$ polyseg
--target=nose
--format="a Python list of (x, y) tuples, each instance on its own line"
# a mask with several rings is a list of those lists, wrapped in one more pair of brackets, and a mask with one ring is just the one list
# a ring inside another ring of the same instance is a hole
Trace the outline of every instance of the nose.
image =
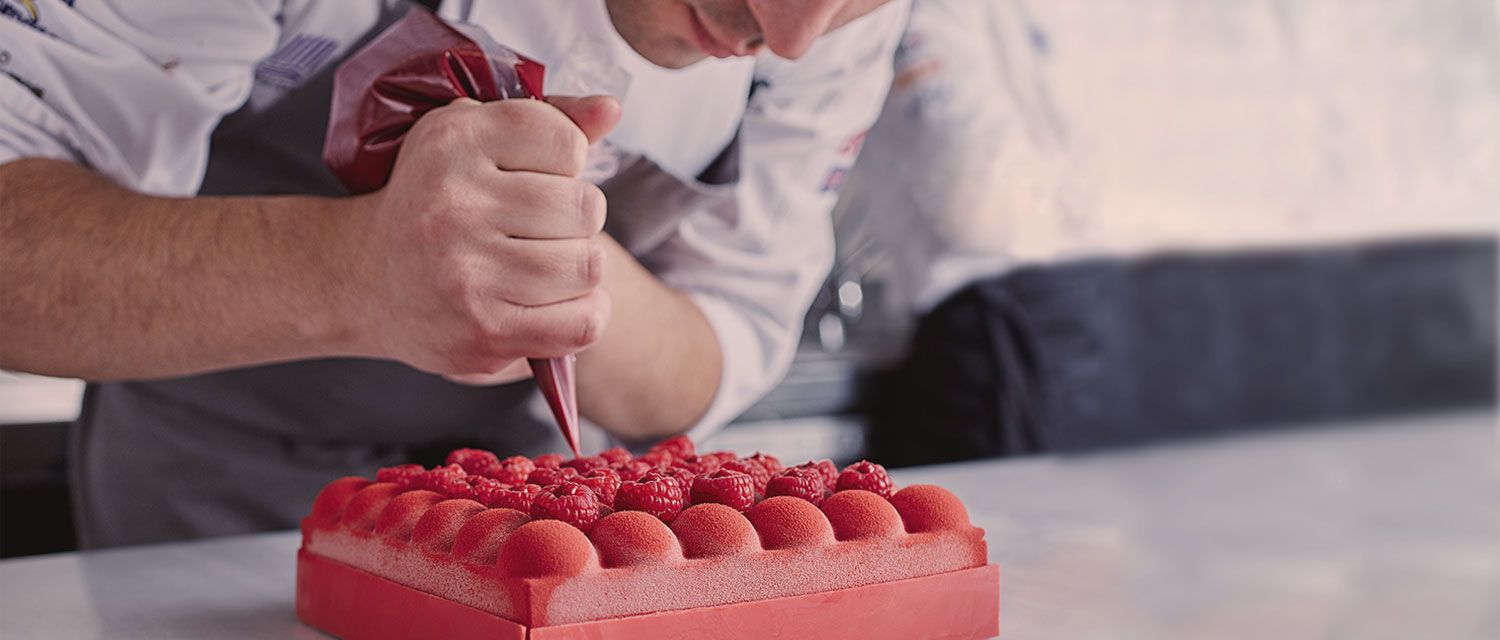
[(736, 10), (712, 13), (712, 21), (705, 20), (706, 26), (712, 29), (716, 26), (721, 43), (735, 56), (745, 56), (757, 54), (765, 46), (765, 33), (752, 12), (746, 6)]
[(765, 41), (764, 36), (758, 33), (735, 40), (733, 48), (733, 53), (738, 56), (748, 56), (757, 54), (763, 48)]
[(748, 0), (748, 8), (764, 33), (763, 42), (768, 41), (770, 49), (779, 56), (790, 59), (800, 58), (811, 45), (813, 41), (827, 29), (837, 13), (847, 5), (850, 0), (805, 0), (797, 2), (786, 2), (782, 0)]

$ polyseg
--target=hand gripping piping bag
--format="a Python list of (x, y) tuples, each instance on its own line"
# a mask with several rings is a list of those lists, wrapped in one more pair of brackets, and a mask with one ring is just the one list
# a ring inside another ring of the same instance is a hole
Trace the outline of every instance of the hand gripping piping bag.
[[(484, 31), (471, 25), (451, 24), (421, 8), (416, 8), (345, 61), (336, 72), (329, 123), (323, 154), (324, 162), (352, 194), (377, 190), (387, 182), (406, 132), (421, 115), (463, 96), (479, 101), (507, 99), (539, 99), (543, 94), (544, 66), (491, 39)], [(537, 383), (574, 456), (580, 455), (574, 354), (560, 358), (528, 358)], [(607, 148), (592, 148), (584, 178), (613, 174), (612, 156)], [(583, 94), (588, 87), (575, 83), (569, 87)]]

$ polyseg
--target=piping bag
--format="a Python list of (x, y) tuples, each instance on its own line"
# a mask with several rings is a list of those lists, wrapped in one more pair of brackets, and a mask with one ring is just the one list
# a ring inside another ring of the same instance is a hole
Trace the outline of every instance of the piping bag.
[[(415, 8), (347, 60), (336, 70), (329, 123), (323, 153), (324, 162), (352, 194), (377, 190), (387, 182), (406, 132), (421, 115), (463, 96), (480, 102), (504, 99), (538, 99), (542, 96), (545, 66), (495, 42), (482, 30), (471, 25), (448, 23), (425, 9)], [(574, 355), (554, 358), (528, 358), (535, 380), (575, 458), (580, 455)]]

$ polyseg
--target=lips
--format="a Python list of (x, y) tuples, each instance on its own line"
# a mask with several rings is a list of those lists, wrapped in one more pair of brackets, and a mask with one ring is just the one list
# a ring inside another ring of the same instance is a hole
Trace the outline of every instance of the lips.
[(695, 7), (689, 6), (689, 13), (699, 48), (708, 54), (718, 58), (727, 58), (734, 55), (733, 51), (715, 38), (708, 30)]

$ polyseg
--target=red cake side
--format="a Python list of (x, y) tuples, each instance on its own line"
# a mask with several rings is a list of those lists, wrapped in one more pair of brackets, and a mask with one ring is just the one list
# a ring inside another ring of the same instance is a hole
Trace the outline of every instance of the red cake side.
[(318, 629), (347, 640), (403, 640), (415, 637), (431, 637), (449, 640), (660, 640), (668, 638), (715, 638), (719, 640), (764, 640), (768, 638), (818, 638), (822, 640), (870, 640), (876, 638), (974, 640), (999, 636), (999, 569), (993, 565), (911, 579), (803, 595), (544, 627), (528, 627), (456, 602), (416, 590), (302, 550), (297, 557), (297, 613), (300, 618)]
[[(345, 477), (326, 486), (303, 524), (303, 550), (428, 594), (435, 595), (533, 628), (812, 594), (984, 567), (987, 553), (982, 531), (972, 526), (959, 499), (938, 486), (914, 485), (886, 497), (859, 488), (829, 494), (820, 504), (788, 494), (761, 499), (742, 512), (728, 505), (738, 500), (730, 494), (725, 504), (697, 503), (666, 521), (642, 511), (616, 511), (586, 523), (587, 532), (560, 519), (538, 519), (513, 508), (489, 508), (474, 499), (448, 497), (413, 485)], [(733, 495), (746, 480), (736, 477), (723, 489)], [(890, 488), (867, 484), (879, 492)]]

